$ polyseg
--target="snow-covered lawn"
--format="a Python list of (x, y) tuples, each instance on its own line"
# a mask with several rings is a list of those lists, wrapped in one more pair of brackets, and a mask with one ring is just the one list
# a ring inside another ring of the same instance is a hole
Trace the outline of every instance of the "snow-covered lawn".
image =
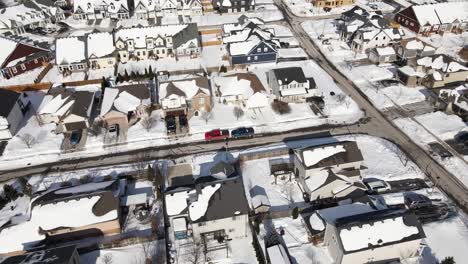
[[(105, 249), (93, 251), (85, 254), (80, 255), (80, 263), (86, 264), (107, 263), (118, 264), (141, 263), (146, 263), (146, 259), (151, 252), (157, 252), (154, 260), (156, 264), (157, 263), (156, 259), (164, 259), (166, 256), (157, 257), (157, 256), (165, 246), (165, 240), (154, 240), (156, 241), (147, 242), (143, 244), (137, 244), (124, 247), (116, 248)], [(105, 259), (111, 259), (111, 262), (105, 262), (104, 258)]]
[(115, 76), (114, 75), (114, 68), (104, 68), (100, 69), (93, 69), (95, 70), (90, 69), (88, 72), (88, 79), (90, 80), (97, 79), (101, 79), (102, 77), (106, 78)]
[(59, 83), (75, 81), (81, 81), (85, 79), (85, 72), (75, 72), (70, 75), (66, 76), (63, 76), (58, 70), (57, 66), (54, 66), (46, 75), (43, 79), (42, 82), (46, 82)]

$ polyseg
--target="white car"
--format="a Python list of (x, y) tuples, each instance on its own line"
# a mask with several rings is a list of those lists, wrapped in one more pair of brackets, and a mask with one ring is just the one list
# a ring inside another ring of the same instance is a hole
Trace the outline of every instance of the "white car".
[(391, 187), (386, 181), (374, 178), (370, 178), (372, 179), (364, 179), (363, 182), (367, 187), (370, 192), (375, 193), (380, 193), (387, 192), (391, 190)]

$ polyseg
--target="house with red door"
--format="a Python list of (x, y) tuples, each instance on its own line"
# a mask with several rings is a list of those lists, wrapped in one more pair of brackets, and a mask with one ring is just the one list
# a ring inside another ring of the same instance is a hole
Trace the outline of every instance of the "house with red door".
[(1, 67), (0, 69), (3, 77), (9, 79), (13, 77), (42, 66), (48, 62), (52, 59), (52, 54), (50, 50), (40, 47), (29, 44), (17, 42), (15, 41), (0, 37), (0, 47), (2, 47), (0, 54), (0, 61)]
[(435, 33), (442, 33), (446, 32), (461, 33), (468, 30), (468, 2), (448, 2), (444, 3), (419, 5), (413, 5), (400, 11), (395, 17), (395, 21), (414, 32), (424, 35), (429, 35)]

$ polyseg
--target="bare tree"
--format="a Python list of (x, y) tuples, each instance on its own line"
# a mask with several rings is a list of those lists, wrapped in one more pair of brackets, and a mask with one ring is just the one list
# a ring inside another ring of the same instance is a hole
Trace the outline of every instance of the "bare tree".
[(205, 119), (206, 124), (208, 124), (208, 122), (211, 118), (212, 120), (212, 113), (210, 112), (206, 112), (208, 111), (204, 112), (201, 115), (201, 117), (204, 121)]
[(204, 259), (203, 246), (204, 248), (203, 242), (195, 240), (193, 244), (188, 247), (186, 252), (185, 253), (184, 261), (187, 263), (194, 264), (204, 263)]
[(103, 123), (101, 119), (96, 119), (88, 129), (89, 133), (94, 136), (97, 136), (101, 134), (102, 132), (103, 127)]
[(289, 202), (291, 204), (295, 203), (294, 202), (294, 187), (293, 183), (283, 183), (282, 190), (282, 191), (286, 197), (285, 197)]
[(146, 116), (148, 117), (143, 117), (141, 121), (140, 121), (143, 128), (148, 132), (156, 125), (157, 120), (154, 118), (150, 116)]
[(310, 261), (309, 263), (314, 264), (318, 264), (320, 263), (316, 257), (316, 253), (314, 249), (313, 248), (309, 246), (309, 248), (308, 246), (305, 253), (307, 257), (308, 257)]
[(240, 107), (236, 106), (236, 108), (235, 106), (233, 110), (234, 116), (235, 116), (237, 120), (244, 115), (244, 111)]
[(395, 145), (394, 146), (390, 148), (397, 156), (402, 164), (406, 167), (409, 161), (409, 159), (405, 152), (402, 151), (399, 147), (400, 146)]
[(104, 255), (100, 261), (103, 264), (112, 264), (113, 262), (113, 255), (109, 253), (109, 254)]
[(25, 145), (29, 148), (32, 148), (30, 147), (37, 143), (36, 139), (35, 138), (35, 137), (28, 133), (25, 134), (21, 135), (20, 138)]
[(143, 263), (152, 263), (153, 257), (155, 257), (157, 252), (157, 248), (153, 240), (149, 242), (143, 243), (141, 244), (142, 254), (144, 261)]
[(149, 163), (150, 155), (150, 153), (146, 151), (142, 151), (135, 155), (134, 162), (132, 165), (132, 167), (135, 171), (137, 173), (137, 177), (139, 177), (143, 176)]

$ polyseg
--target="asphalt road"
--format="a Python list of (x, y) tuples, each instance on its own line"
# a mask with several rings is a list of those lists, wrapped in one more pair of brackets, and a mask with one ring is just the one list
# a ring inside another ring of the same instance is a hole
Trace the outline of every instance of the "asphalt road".
[(381, 112), (373, 105), (364, 93), (334, 67), (320, 51), (318, 47), (313, 43), (301, 26), (303, 19), (299, 19), (295, 17), (281, 0), (274, 0), (275, 3), (283, 13), (285, 19), (293, 33), (298, 40), (301, 46), (311, 58), (325, 70), (333, 78), (340, 88), (352, 98), (366, 113), (371, 119), (370, 123), (375, 124), (366, 126), (363, 132), (390, 140), (397, 144), (426, 174), (429, 178), (447, 194), (453, 198), (465, 211), (467, 211), (468, 199), (468, 189), (457, 177), (449, 172), (442, 166), (427, 152), (415, 143), (404, 133), (397, 127)]

